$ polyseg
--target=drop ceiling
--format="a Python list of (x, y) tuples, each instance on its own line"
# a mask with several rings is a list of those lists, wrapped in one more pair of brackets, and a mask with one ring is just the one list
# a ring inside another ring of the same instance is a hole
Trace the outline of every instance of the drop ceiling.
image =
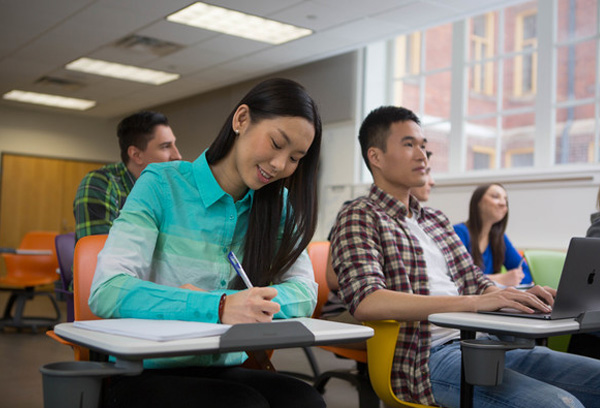
[[(162, 104), (356, 49), (371, 42), (497, 8), (515, 1), (483, 0), (235, 0), (207, 1), (212, 4), (315, 30), (313, 35), (280, 45), (271, 45), (165, 21), (166, 16), (193, 3), (186, 0), (0, 0), (0, 94), (16, 89), (94, 100), (98, 102), (93, 109), (75, 114), (103, 118), (114, 118), (140, 109)], [(68, 71), (63, 66), (82, 56), (181, 74), (180, 80), (156, 86)], [(0, 104), (29, 109), (59, 110), (51, 108), (31, 107), (20, 103), (1, 100)]]

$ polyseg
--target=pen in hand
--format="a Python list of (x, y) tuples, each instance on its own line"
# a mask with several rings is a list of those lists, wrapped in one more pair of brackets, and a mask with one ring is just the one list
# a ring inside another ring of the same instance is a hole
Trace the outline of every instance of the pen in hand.
[(241, 264), (238, 260), (232, 250), (228, 255), (228, 259), (232, 266), (248, 288), (252, 288), (253, 286), (250, 280), (244, 270)]

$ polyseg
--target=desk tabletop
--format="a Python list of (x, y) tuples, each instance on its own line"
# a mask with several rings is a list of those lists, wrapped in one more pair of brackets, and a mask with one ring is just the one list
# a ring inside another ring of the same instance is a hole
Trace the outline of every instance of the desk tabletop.
[(580, 325), (574, 318), (566, 319), (549, 320), (486, 314), (465, 312), (453, 312), (451, 313), (437, 313), (430, 315), (428, 320), (438, 326), (485, 332), (496, 334), (506, 334), (529, 338), (535, 338), (566, 334), (577, 332), (580, 330)]
[[(134, 360), (149, 358), (196, 354), (208, 354), (222, 352), (220, 336), (203, 337), (168, 341), (154, 341), (100, 332), (74, 327), (73, 323), (62, 323), (55, 326), (54, 330), (57, 335), (76, 344), (125, 359)], [(314, 338), (311, 344), (287, 342), (267, 348), (287, 348), (308, 345), (316, 345), (339, 344), (362, 341), (372, 337), (374, 333), (372, 328), (360, 325), (348, 324), (309, 318), (298, 318), (294, 319), (276, 320), (269, 325), (275, 325), (285, 322), (299, 322), (313, 334)], [(241, 341), (236, 351), (243, 351), (249, 347)], [(227, 351), (235, 351), (229, 343)]]

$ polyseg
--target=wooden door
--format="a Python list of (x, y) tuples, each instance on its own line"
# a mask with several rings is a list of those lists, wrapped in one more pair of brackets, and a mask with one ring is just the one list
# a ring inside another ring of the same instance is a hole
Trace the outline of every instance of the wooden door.
[[(78, 161), (3, 153), (2, 158), (1, 188), (0, 195), (0, 246), (11, 247), (17, 247), (25, 233), (32, 230), (47, 230), (62, 233), (74, 231), (75, 223), (72, 206), (76, 190), (81, 180), (86, 173), (105, 164), (100, 162)], [(4, 266), (2, 261), (2, 270), (0, 274), (4, 274)]]

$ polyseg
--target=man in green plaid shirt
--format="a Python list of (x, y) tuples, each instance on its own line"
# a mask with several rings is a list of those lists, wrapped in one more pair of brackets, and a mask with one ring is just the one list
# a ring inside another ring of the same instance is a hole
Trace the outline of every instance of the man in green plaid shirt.
[(118, 124), (117, 131), (121, 154), (121, 162), (107, 165), (99, 169), (89, 172), (82, 180), (77, 190), (73, 205), (76, 224), (76, 240), (88, 235), (107, 234), (113, 222), (118, 216), (121, 209), (135, 182), (145, 167), (151, 163), (181, 160), (181, 156), (175, 144), (176, 139), (169, 125), (166, 117), (160, 113), (145, 111), (141, 111), (124, 119)]

